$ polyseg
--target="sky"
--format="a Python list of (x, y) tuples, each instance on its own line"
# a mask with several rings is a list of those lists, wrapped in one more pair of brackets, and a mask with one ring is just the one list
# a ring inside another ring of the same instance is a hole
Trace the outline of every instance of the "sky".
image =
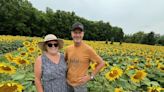
[(36, 8), (40, 10), (45, 11), (47, 6), (55, 11), (58, 10), (62, 10), (72, 12), (73, 10), (77, 16), (83, 17), (86, 19), (94, 21), (98, 21), (103, 20), (104, 22), (108, 22), (113, 26), (117, 26), (122, 28), (125, 34), (131, 34), (135, 33), (139, 31), (143, 31), (146, 33), (153, 31), (158, 34), (164, 35), (164, 0), (29, 0), (33, 5)]

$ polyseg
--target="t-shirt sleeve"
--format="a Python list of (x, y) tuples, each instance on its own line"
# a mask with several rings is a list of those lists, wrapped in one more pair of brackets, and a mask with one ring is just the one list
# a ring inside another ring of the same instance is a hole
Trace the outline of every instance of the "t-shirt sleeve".
[(99, 63), (103, 61), (102, 59), (96, 52), (93, 48), (90, 48), (89, 53), (91, 62), (94, 62)]

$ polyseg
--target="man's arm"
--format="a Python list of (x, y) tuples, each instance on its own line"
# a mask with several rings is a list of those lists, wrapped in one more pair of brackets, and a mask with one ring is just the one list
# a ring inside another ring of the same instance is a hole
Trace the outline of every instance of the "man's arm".
[(105, 66), (105, 63), (101, 57), (92, 49), (87, 51), (89, 51), (89, 53), (90, 57), (89, 57), (91, 61), (97, 63), (97, 68), (96, 66), (95, 70), (92, 71), (91, 75), (86, 75), (86, 76), (80, 78), (79, 81), (85, 84), (87, 82), (90, 80), (91, 80), (91, 76), (93, 77), (96, 76), (96, 75), (101, 69), (102, 68)]
[(97, 64), (95, 69), (92, 71), (91, 76), (96, 76), (96, 75), (105, 65), (105, 63), (101, 57), (92, 49), (91, 49), (89, 53), (90, 57), (90, 59), (91, 61), (96, 63)]

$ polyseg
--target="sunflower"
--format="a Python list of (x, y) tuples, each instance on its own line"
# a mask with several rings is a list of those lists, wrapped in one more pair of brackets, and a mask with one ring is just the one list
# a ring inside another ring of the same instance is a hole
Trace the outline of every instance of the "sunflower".
[(34, 57), (30, 57), (27, 59), (31, 61), (31, 63), (34, 63), (35, 62), (35, 58)]
[(138, 82), (139, 82), (145, 78), (147, 74), (144, 70), (137, 70), (137, 71), (133, 76), (132, 74), (131, 79), (132, 81), (137, 83)]
[(28, 53), (24, 52), (22, 52), (20, 53), (21, 57), (23, 57), (28, 56)]
[(95, 70), (98, 64), (96, 63), (91, 63), (90, 66), (92, 70)]
[(21, 51), (22, 49), (21, 48), (17, 48), (17, 51)]
[(37, 51), (39, 56), (40, 54), (41, 56), (42, 52), (39, 48)]
[(9, 54), (5, 54), (5, 58), (6, 57), (8, 61), (13, 61), (14, 59), (12, 55), (13, 54), (7, 53)]
[(157, 86), (152, 86), (154, 87), (148, 87), (148, 92), (161, 92), (162, 88)]
[(28, 61), (28, 60), (20, 58), (19, 56), (18, 58), (14, 60), (16, 64), (21, 65), (27, 65), (31, 63)]
[(160, 62), (157, 67), (157, 68), (163, 72), (164, 72), (164, 64), (163, 66)]
[(99, 71), (104, 71), (104, 68), (105, 70), (108, 66), (109, 68), (109, 64), (106, 60), (105, 62), (105, 66)]
[(35, 51), (35, 48), (33, 47), (28, 47), (28, 51), (31, 53)]
[(114, 92), (123, 92), (123, 89), (121, 88), (116, 88), (115, 87)]
[(146, 62), (145, 66), (148, 68), (149, 68), (153, 65), (149, 62)]
[(38, 41), (34, 40), (33, 39), (32, 43), (34, 46), (37, 45)]
[(16, 72), (16, 68), (15, 67), (4, 63), (0, 63), (0, 73), (10, 74), (14, 74)]
[(117, 67), (114, 67), (110, 70), (112, 71), (107, 72), (105, 75), (105, 76), (108, 80), (112, 81), (118, 78), (123, 74), (123, 70)]
[(127, 69), (125, 70), (132, 70), (137, 69), (137, 67), (133, 65), (127, 66)]
[(149, 62), (153, 59), (150, 58), (146, 58), (146, 62)]
[[(91, 69), (94, 70), (95, 70), (98, 64), (96, 63), (92, 63), (94, 64), (90, 64)], [(101, 72), (106, 68), (109, 66), (108, 62), (105, 62), (105, 66), (100, 70)]]
[(1, 83), (0, 86), (0, 92), (23, 92), (21, 91), (25, 88), (20, 84), (12, 82), (7, 82), (5, 83)]
[(133, 61), (134, 64), (138, 64), (139, 62), (138, 58), (135, 58)]
[(30, 42), (29, 41), (25, 41), (24, 40), (23, 45), (27, 47), (30, 46)]

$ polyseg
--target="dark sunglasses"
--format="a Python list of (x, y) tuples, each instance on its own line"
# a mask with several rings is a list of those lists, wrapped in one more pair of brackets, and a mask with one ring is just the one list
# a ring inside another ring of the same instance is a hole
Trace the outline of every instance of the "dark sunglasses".
[(54, 44), (49, 43), (47, 45), (48, 47), (52, 47), (54, 45), (54, 47), (58, 47), (58, 44)]

